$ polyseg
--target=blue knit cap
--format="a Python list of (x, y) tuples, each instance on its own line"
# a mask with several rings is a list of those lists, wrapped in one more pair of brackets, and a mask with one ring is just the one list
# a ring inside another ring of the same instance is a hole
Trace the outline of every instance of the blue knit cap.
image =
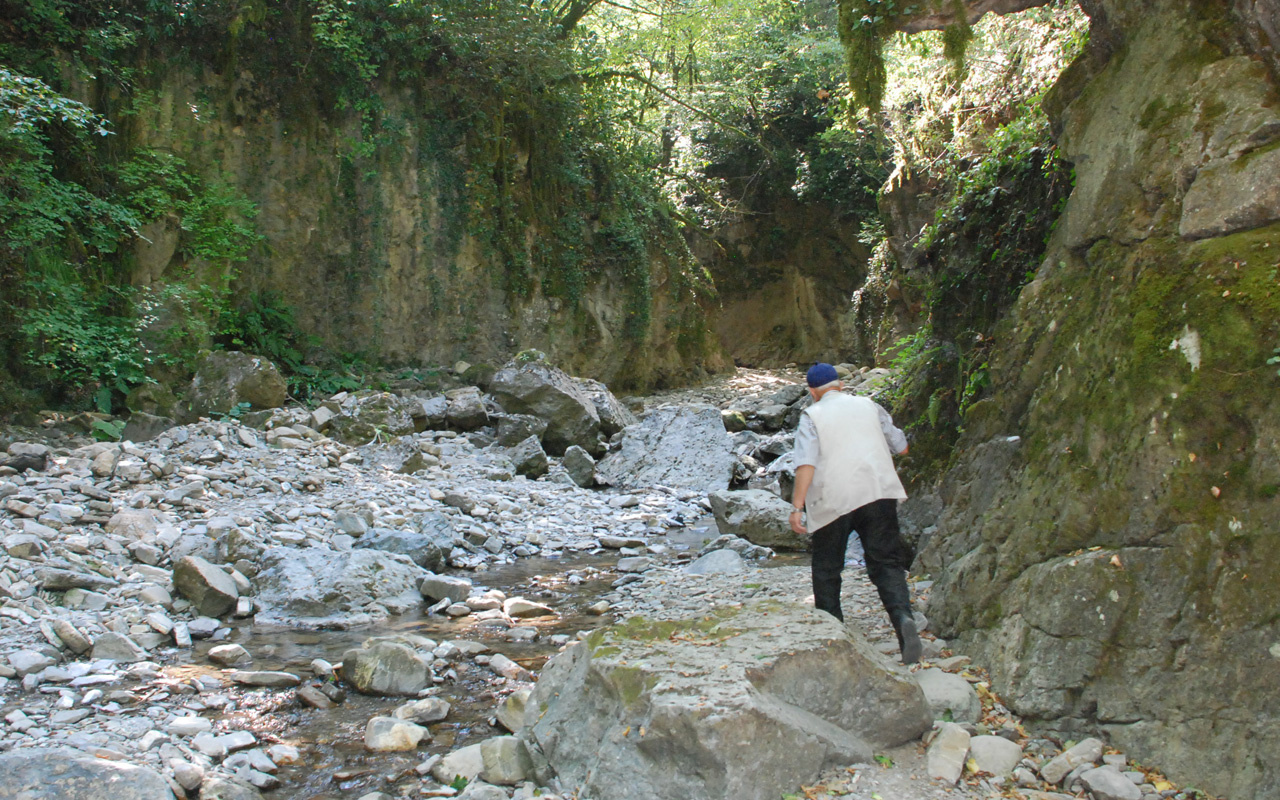
[(807, 371), (806, 381), (809, 387), (816, 388), (823, 386), (839, 379), (838, 373), (832, 365), (825, 363), (817, 363)]

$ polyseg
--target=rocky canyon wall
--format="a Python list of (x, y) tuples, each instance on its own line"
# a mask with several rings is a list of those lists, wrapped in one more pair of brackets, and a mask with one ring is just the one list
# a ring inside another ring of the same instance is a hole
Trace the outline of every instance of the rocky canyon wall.
[(825, 360), (835, 362), (850, 360), (862, 355), (845, 321), (852, 293), (866, 281), (868, 251), (857, 239), (860, 217), (842, 213), (830, 205), (774, 196), (734, 221), (716, 229), (711, 236), (693, 238), (693, 251), (715, 281), (722, 308), (714, 323), (721, 345), (736, 364), (754, 367), (778, 367), (790, 362)]
[(922, 497), (915, 510), (942, 507), (918, 564), (937, 578), (928, 613), (941, 633), (990, 666), (995, 687), (1016, 711), (1040, 725), (1073, 737), (1098, 729), (1133, 756), (1167, 765), (1175, 778), (1230, 798), (1280, 795), (1280, 452), (1279, 376), (1268, 360), (1280, 345), (1280, 115), (1269, 40), (1277, 16), (1272, 3), (1104, 2), (1083, 3), (1093, 22), (1091, 50), (1065, 73), (1046, 102), (1076, 182), (1033, 281), (1023, 289), (991, 357), (991, 394), (968, 410), (951, 469), (934, 498)]
[[(177, 155), (205, 178), (223, 180), (257, 204), (256, 228), (265, 239), (237, 270), (235, 293), (273, 292), (296, 311), (299, 326), (336, 352), (358, 353), (390, 364), (451, 364), (458, 359), (499, 364), (518, 351), (537, 347), (570, 372), (597, 377), (621, 387), (658, 385), (694, 379), (727, 364), (706, 322), (716, 311), (708, 286), (695, 284), (687, 253), (671, 225), (673, 249), (648, 230), (648, 254), (639, 265), (614, 257), (619, 247), (609, 227), (613, 197), (596, 195), (594, 204), (538, 195), (533, 172), (557, 168), (548, 143), (556, 135), (529, 124), (526, 136), (478, 144), (458, 117), (478, 112), (436, 101), (430, 80), (382, 81), (377, 136), (356, 109), (322, 113), (324, 87), (300, 85), (272, 93), (252, 70), (232, 67), (183, 68), (190, 60), (177, 59), (155, 82), (120, 130), (127, 145)], [(588, 231), (585, 245), (572, 255), (583, 259), (576, 296), (548, 287), (560, 265), (538, 266), (536, 252), (556, 237), (556, 230), (518, 219), (502, 199), (472, 191), (469, 147), (505, 147), (497, 166), (514, 203), (555, 208), (540, 217), (580, 219)], [(134, 284), (179, 280), (187, 268), (203, 269), (175, 256), (176, 226), (162, 222), (149, 227), (137, 253)], [(468, 219), (490, 219), (515, 246), (499, 253)]]

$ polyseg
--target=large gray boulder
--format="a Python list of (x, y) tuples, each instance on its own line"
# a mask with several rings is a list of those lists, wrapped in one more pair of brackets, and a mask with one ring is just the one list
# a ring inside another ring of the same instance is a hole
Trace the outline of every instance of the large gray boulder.
[(439, 569), (450, 551), (458, 540), (458, 536), (447, 516), (436, 512), (429, 512), (419, 521), (419, 532), (375, 527), (356, 540), (353, 547), (407, 555), (416, 565), (428, 570)]
[(600, 417), (592, 400), (579, 384), (568, 374), (539, 360), (523, 364), (514, 360), (495, 373), (488, 390), (507, 413), (530, 414), (546, 421), (547, 428), (542, 437), (544, 448), (553, 455), (562, 455), (569, 446), (577, 445), (593, 453), (599, 452)]
[(406, 642), (382, 639), (365, 641), (364, 647), (345, 651), (342, 664), (342, 676), (358, 691), (364, 694), (395, 696), (412, 696), (433, 684), (428, 654), (421, 654)]
[(768, 491), (752, 489), (740, 491), (713, 491), (708, 498), (719, 529), (723, 533), (732, 534), (743, 538), (754, 544), (779, 550), (808, 550), (811, 538), (794, 533), (790, 528), (789, 517), (793, 507), (790, 503)]
[(132, 413), (121, 434), (121, 438), (126, 441), (137, 442), (149, 441), (155, 438), (165, 431), (176, 426), (177, 422), (173, 418), (157, 416), (141, 411)]
[(287, 384), (275, 365), (266, 358), (236, 351), (217, 351), (210, 354), (201, 362), (187, 391), (179, 412), (183, 421), (190, 422), (200, 417), (229, 413), (238, 405), (247, 402), (252, 410), (262, 410), (282, 407), (288, 398)]
[(177, 562), (173, 571), (173, 584), (178, 593), (190, 601), (203, 616), (220, 617), (235, 609), (239, 595), (235, 582), (229, 574), (200, 556), (185, 556)]
[(173, 800), (174, 796), (165, 778), (151, 769), (122, 762), (96, 758), (85, 753), (63, 748), (45, 749), (18, 749), (0, 756), (0, 797), (18, 800)]
[(361, 612), (377, 617), (383, 615), (382, 610), (392, 614), (402, 614), (421, 605), (422, 599), (417, 586), (428, 573), (406, 556), (377, 550), (361, 549), (339, 552), (317, 547), (304, 549), (273, 547), (264, 553), (255, 582), (258, 593), (255, 600), (260, 610), (256, 620), (263, 623), (289, 623), (311, 625), (366, 621), (357, 615)]
[(374, 442), (385, 441), (416, 432), (419, 420), (424, 423), (422, 401), (383, 392), (368, 392), (350, 396), (342, 401), (340, 413), (330, 421), (329, 434), (342, 443), (353, 445), (366, 445)]
[(505, 447), (511, 447), (531, 436), (541, 439), (547, 428), (547, 421), (535, 416), (527, 414), (502, 414), (496, 418), (496, 443)]
[(601, 431), (607, 436), (611, 436), (638, 422), (637, 417), (613, 395), (606, 385), (596, 380), (578, 378), (578, 383), (590, 398), (595, 407), (600, 420)]
[(510, 449), (508, 454), (518, 474), (534, 479), (548, 473), (549, 463), (546, 453), (536, 437), (530, 436)]
[(824, 769), (870, 760), (876, 750), (914, 740), (930, 727), (931, 721), (922, 691), (907, 675), (887, 665), (866, 643), (828, 615), (799, 605), (759, 602), (697, 618), (655, 621), (637, 617), (591, 634), (548, 662), (530, 698), (523, 737), (546, 758), (565, 784), (578, 786), (583, 795), (621, 800), (772, 800), (814, 780)]
[(567, 449), (562, 460), (562, 465), (573, 482), (580, 487), (589, 488), (594, 484), (595, 476), (595, 459), (582, 448), (574, 446)]
[(596, 479), (599, 483), (625, 488), (641, 488), (657, 484), (709, 492), (727, 489), (736, 461), (730, 437), (722, 424), (719, 411), (707, 404), (663, 408), (653, 411), (641, 422), (626, 429), (620, 449), (608, 455), (596, 465)]
[(473, 386), (466, 386), (446, 392), (446, 419), (449, 427), (457, 430), (466, 431), (476, 430), (489, 424), (489, 417), (480, 390)]
[(961, 676), (935, 668), (929, 668), (914, 673), (913, 677), (922, 689), (935, 719), (951, 721), (959, 723), (977, 723), (981, 718), (981, 702), (976, 692), (970, 683)]

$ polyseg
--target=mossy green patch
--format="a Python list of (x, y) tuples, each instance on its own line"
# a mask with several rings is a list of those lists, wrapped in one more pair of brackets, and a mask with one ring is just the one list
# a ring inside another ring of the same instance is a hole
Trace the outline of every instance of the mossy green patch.
[(722, 627), (722, 623), (734, 612), (730, 610), (718, 610), (712, 614), (703, 617), (672, 620), (651, 620), (641, 617), (632, 617), (609, 631), (609, 636), (616, 639), (645, 642), (654, 642), (680, 638), (691, 638), (706, 640), (722, 641), (740, 634), (741, 630)]
[(658, 684), (658, 676), (636, 667), (618, 666), (612, 668), (609, 672), (608, 677), (618, 696), (625, 706), (629, 707), (633, 705), (648, 691)]

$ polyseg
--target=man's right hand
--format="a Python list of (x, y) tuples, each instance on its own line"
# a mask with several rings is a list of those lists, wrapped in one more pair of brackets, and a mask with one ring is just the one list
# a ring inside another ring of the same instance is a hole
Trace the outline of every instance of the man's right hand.
[(794, 509), (789, 516), (789, 523), (792, 531), (799, 535), (807, 535), (808, 532), (804, 524), (803, 512), (798, 509)]

